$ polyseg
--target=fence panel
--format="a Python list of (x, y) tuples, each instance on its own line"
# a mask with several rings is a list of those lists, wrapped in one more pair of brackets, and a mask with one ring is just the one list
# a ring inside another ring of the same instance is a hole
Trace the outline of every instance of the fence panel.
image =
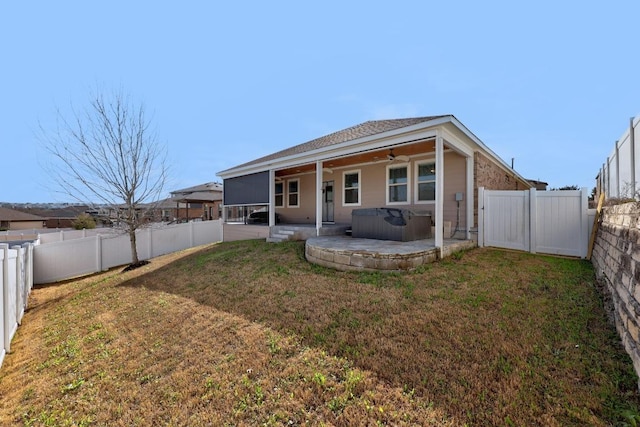
[(49, 243), (70, 240), (81, 238), (92, 237), (98, 235), (107, 235), (118, 234), (113, 228), (98, 228), (94, 229), (72, 230), (57, 230), (55, 231), (39, 230), (40, 243)]
[(486, 224), (484, 234), (486, 246), (493, 246), (519, 250), (528, 250), (529, 246), (529, 238), (528, 229), (529, 225), (528, 192), (518, 191), (489, 191), (485, 191), (484, 215)]
[(630, 119), (628, 127), (623, 134), (616, 142), (610, 155), (603, 164), (599, 172), (597, 185), (600, 192), (604, 191), (608, 198), (619, 198), (634, 197), (637, 199), (640, 194), (640, 148), (638, 145), (640, 142), (640, 116)]
[(32, 252), (33, 244), (27, 244), (10, 248), (7, 244), (0, 244), (0, 368), (6, 354), (10, 351), (11, 341), (16, 332), (24, 314), (32, 284), (31, 279)]
[(582, 256), (587, 254), (583, 250), (588, 243), (586, 239), (588, 232), (586, 221), (586, 206), (583, 206), (582, 191), (564, 191), (536, 192), (537, 201), (536, 224), (535, 252), (551, 254), (560, 254), (570, 256)]
[(193, 225), (193, 237), (195, 246), (201, 245), (210, 242), (222, 241), (222, 219), (212, 221), (196, 222), (192, 223)]
[(8, 285), (5, 275), (4, 276), (5, 253), (4, 249), (0, 245), (0, 367), (4, 359), (6, 353), (5, 344), (5, 318), (4, 314), (5, 310), (4, 297), (5, 289)]
[(25, 296), (24, 292), (25, 274), (24, 268), (25, 260), (25, 250), (22, 246), (17, 246), (12, 248), (17, 251), (16, 264), (16, 287), (15, 285), (16, 293), (16, 321), (19, 326), (21, 324), (21, 320), (24, 314), (25, 304)]
[(586, 257), (589, 233), (587, 191), (585, 187), (583, 190), (539, 192), (535, 190), (523, 191), (507, 191), (481, 190), (482, 199), (478, 201), (480, 210), (484, 209), (479, 234), (479, 245), (560, 255)]
[(96, 238), (101, 239), (101, 270), (106, 270), (113, 267), (131, 263), (131, 247), (128, 235), (120, 234), (121, 235), (109, 236), (99, 236)]
[(4, 304), (4, 348), (6, 352), (10, 352), (10, 342), (18, 327), (17, 320), (17, 297), (16, 278), (17, 250), (13, 249), (9, 249), (7, 245), (4, 245), (4, 270), (3, 274), (4, 280), (3, 294)]
[(160, 229), (154, 230), (153, 237), (153, 256), (158, 256), (187, 248), (192, 246), (191, 235), (191, 223), (170, 226)]
[[(117, 266), (129, 264), (131, 260), (131, 254), (129, 238), (126, 234), (111, 235), (105, 236), (100, 235), (93, 237), (79, 238), (38, 245), (34, 247), (33, 283), (48, 283), (82, 275), (89, 274)], [(198, 245), (222, 241), (222, 221), (205, 221), (181, 224), (159, 228), (148, 228), (139, 230), (136, 237), (139, 259), (145, 259), (177, 251)]]
[(96, 253), (96, 248), (98, 237), (79, 239), (37, 245), (34, 249), (34, 283), (47, 283), (92, 273), (99, 271)]

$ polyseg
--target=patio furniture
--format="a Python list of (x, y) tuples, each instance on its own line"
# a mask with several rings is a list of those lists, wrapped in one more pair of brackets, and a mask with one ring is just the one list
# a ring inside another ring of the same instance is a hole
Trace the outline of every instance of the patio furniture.
[(383, 240), (408, 241), (419, 240), (431, 238), (431, 222), (432, 216), (430, 211), (414, 211), (406, 209), (388, 208), (366, 208), (352, 210), (352, 237)]

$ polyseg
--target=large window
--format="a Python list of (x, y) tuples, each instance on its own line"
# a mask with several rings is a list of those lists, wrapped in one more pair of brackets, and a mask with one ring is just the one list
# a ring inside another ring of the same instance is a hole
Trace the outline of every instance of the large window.
[(276, 182), (275, 185), (275, 207), (284, 207), (284, 184), (281, 182)]
[(417, 175), (416, 182), (417, 180), (416, 201), (419, 202), (430, 202), (435, 201), (436, 182), (435, 167), (435, 163), (432, 162), (417, 163)]
[(360, 205), (361, 201), (360, 200), (360, 171), (358, 170), (356, 171), (350, 171), (344, 172), (343, 177), (343, 205), (349, 205), (353, 206)]
[(387, 167), (387, 204), (407, 204), (409, 201), (409, 165), (392, 165)]
[(293, 179), (288, 181), (288, 199), (287, 207), (299, 207), (299, 179)]

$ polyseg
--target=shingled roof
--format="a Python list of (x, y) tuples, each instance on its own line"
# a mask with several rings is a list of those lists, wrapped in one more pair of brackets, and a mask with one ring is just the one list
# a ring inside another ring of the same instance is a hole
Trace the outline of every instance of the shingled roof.
[(280, 158), (303, 153), (358, 139), (417, 124), (445, 117), (447, 115), (439, 115), (411, 118), (368, 121), (318, 138), (274, 153), (234, 167), (233, 169), (252, 165)]
[(0, 207), (0, 220), (3, 221), (44, 221), (46, 218), (35, 215), (7, 208)]

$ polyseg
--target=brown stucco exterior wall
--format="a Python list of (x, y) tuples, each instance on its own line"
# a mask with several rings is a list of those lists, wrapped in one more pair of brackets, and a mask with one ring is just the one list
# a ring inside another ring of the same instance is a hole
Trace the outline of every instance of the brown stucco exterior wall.
[(499, 166), (477, 151), (474, 155), (474, 188), (484, 187), (489, 190), (524, 190), (532, 187), (530, 184), (517, 178), (514, 173), (510, 173)]
[(488, 190), (517, 190), (521, 191), (531, 188), (531, 184), (516, 177), (514, 173), (510, 173), (481, 153), (475, 151), (474, 156), (474, 199), (476, 202), (476, 206), (474, 206), (474, 228), (478, 227), (478, 209), (477, 205), (478, 197), (478, 188), (483, 187)]

